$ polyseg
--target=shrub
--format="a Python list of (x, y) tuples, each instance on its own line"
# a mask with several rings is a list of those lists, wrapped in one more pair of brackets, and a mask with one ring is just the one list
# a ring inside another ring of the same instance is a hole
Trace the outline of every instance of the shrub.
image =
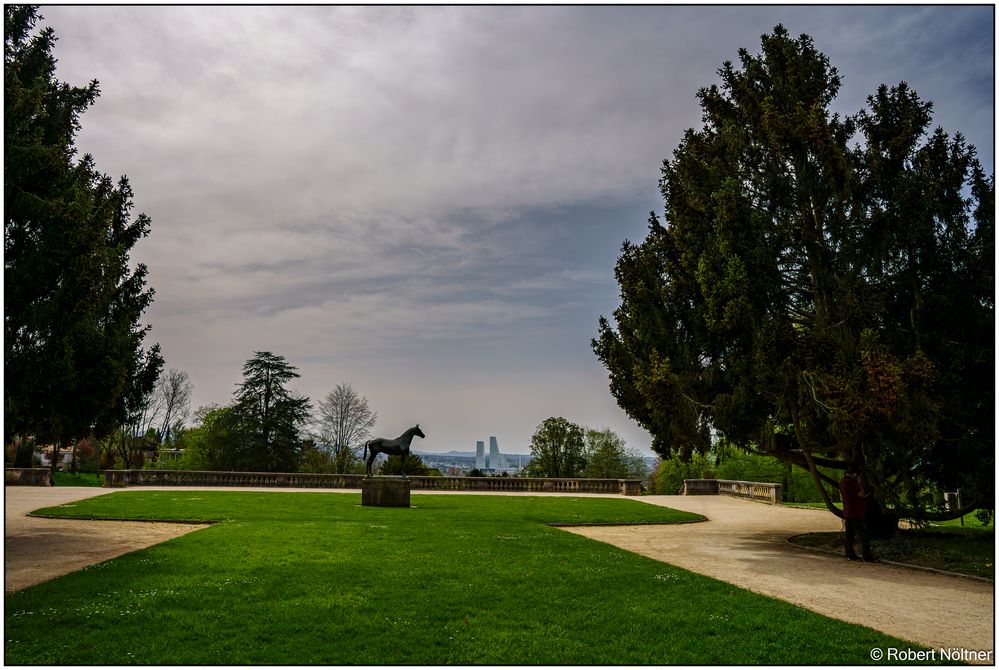
[(667, 459), (659, 459), (652, 481), (652, 493), (670, 495), (675, 495), (679, 493), (685, 479), (693, 479), (714, 478), (714, 474), (711, 461), (705, 456), (700, 454), (693, 454), (689, 461), (682, 460), (677, 455)]
[[(787, 467), (775, 458), (764, 457), (731, 449), (726, 452), (715, 467), (716, 476), (720, 479), (777, 483), (783, 486), (783, 500), (787, 502), (822, 502), (822, 498), (817, 489), (809, 472), (796, 466)], [(836, 502), (839, 498), (839, 492), (829, 487), (830, 497)], [(835, 478), (836, 474), (828, 473)]]

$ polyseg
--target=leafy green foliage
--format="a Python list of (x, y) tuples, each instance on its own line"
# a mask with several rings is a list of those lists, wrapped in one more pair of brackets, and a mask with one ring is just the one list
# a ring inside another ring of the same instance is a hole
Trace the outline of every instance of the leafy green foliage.
[(163, 362), (156, 344), (144, 353), (141, 345), (148, 328), (138, 325), (141, 315), (152, 299), (153, 291), (146, 288), (146, 265), (130, 263), (129, 251), (149, 232), (150, 219), (142, 214), (132, 219), (132, 190), (125, 176), (116, 182), (98, 171), (89, 154), (77, 160), (74, 143), (82, 113), (95, 102), (100, 92), (96, 81), (79, 88), (55, 80), (54, 33), (49, 27), (35, 33), (38, 16), (35, 6), (5, 6), (5, 163), (4, 173), (5, 243), (4, 248), (5, 442), (17, 435), (32, 435), (42, 442), (63, 445), (92, 434), (102, 438), (128, 419), (136, 401), (149, 392)]
[(14, 665), (139, 664), (392, 665), (630, 665), (868, 663), (871, 647), (913, 646), (866, 628), (842, 622), (542, 524), (551, 523), (682, 521), (699, 517), (631, 500), (590, 498), (414, 495), (414, 508), (361, 508), (358, 493), (247, 493), (212, 491), (124, 491), (47, 511), (59, 515), (223, 521), (216, 525), (6, 596), (4, 662)]
[[(432, 474), (430, 470), (419, 455), (411, 452), (405, 458), (405, 475), (427, 476)], [(402, 456), (394, 455), (388, 455), (380, 466), (379, 473), (385, 475), (399, 475), (403, 474), (403, 463)]]
[[(994, 530), (948, 526), (944, 528), (904, 529), (889, 539), (872, 539), (872, 547), (875, 555), (882, 559), (946, 571), (993, 579), (995, 572), (994, 566), (995, 546)], [(838, 553), (843, 551), (843, 533), (810, 533), (792, 538), (792, 543)]]
[(532, 437), (531, 446), (532, 459), (528, 467), (529, 475), (543, 477), (579, 477), (585, 465), (585, 449), (583, 428), (561, 417), (550, 417), (540, 424)]
[(318, 448), (313, 440), (306, 440), (303, 444), (300, 453), (300, 457), (299, 472), (318, 473), (333, 473), (337, 472), (332, 454), (327, 450)]
[(80, 472), (76, 473), (58, 471), (52, 474), (54, 486), (89, 487), (99, 487), (103, 485), (103, 478), (97, 474)]
[(714, 478), (713, 466), (709, 458), (703, 454), (695, 453), (686, 459), (678, 455), (660, 459), (653, 475), (652, 484), (652, 493), (663, 495), (678, 495), (686, 479), (693, 479)]
[(624, 440), (608, 428), (598, 429), (587, 428), (584, 433), (584, 452), (586, 464), (583, 477), (594, 478), (644, 479), (648, 476), (648, 470), (640, 454), (633, 450), (626, 449)]
[[(822, 502), (821, 494), (816, 490), (813, 478), (807, 470), (772, 457), (760, 456), (756, 454), (733, 451), (714, 466), (714, 474), (719, 479), (766, 482), (781, 484), (784, 500), (788, 502)], [(830, 498), (834, 501), (839, 501), (839, 490), (827, 485)]]
[(315, 443), (306, 437), (304, 428), (309, 415), (309, 399), (294, 395), (287, 387), (287, 383), (298, 376), (295, 368), (287, 363), (283, 357), (267, 352), (258, 352), (243, 365), (244, 380), (238, 387), (231, 405), (201, 407), (197, 413), (198, 426), (180, 431), (176, 436), (176, 447), (183, 450), (183, 455), (166, 467), (180, 469), (279, 472), (296, 472), (303, 463), (305, 471), (318, 472), (331, 471), (331, 460), (316, 453)]
[(237, 426), (232, 407), (213, 405), (199, 408), (197, 415), (199, 426), (184, 430), (177, 436), (176, 443), (178, 448), (183, 450), (183, 455), (171, 464), (170, 468), (197, 470), (234, 470), (238, 456), (237, 451), (238, 439), (234, 436)]
[(959, 133), (951, 138), (939, 128), (927, 136), (931, 108), (904, 84), (880, 88), (860, 114), (843, 118), (827, 111), (840, 86), (840, 76), (806, 34), (794, 40), (780, 25), (763, 38), (759, 56), (740, 49), (738, 67), (727, 61), (719, 71), (721, 83), (698, 91), (704, 126), (688, 130), (661, 174), (666, 220), (651, 215), (649, 234), (641, 244), (625, 242), (616, 269), (622, 303), (614, 313), (615, 326), (602, 317), (593, 349), (611, 374), (611, 391), (621, 406), (654, 436), (653, 449), (665, 458), (709, 452), (712, 429), (735, 446), (809, 470), (819, 494), (848, 463), (856, 465), (875, 514), (888, 508), (895, 517), (932, 518), (935, 491), (961, 489), (970, 505), (990, 506), (994, 498), (994, 346), (994, 186)]

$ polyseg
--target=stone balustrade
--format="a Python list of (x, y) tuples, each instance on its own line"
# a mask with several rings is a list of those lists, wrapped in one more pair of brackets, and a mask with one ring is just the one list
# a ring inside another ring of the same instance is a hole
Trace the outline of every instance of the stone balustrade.
[(22, 485), (49, 486), (53, 485), (50, 469), (48, 468), (5, 468), (5, 485)]
[(773, 483), (709, 479), (686, 479), (682, 491), (682, 495), (724, 495), (776, 503), (782, 500), (782, 485)]
[(364, 475), (358, 474), (279, 473), (211, 471), (155, 470), (106, 470), (104, 474), (104, 487), (145, 486), (211, 486), (325, 488), (359, 488)]
[[(276, 473), (163, 470), (106, 470), (104, 474), (104, 487), (144, 486), (213, 486), (322, 488), (360, 489), (364, 474)], [(640, 480), (571, 478), (471, 477), (409, 476), (412, 490), (507, 492), (533, 492), (602, 493), (628, 495), (638, 495), (642, 492)]]
[(680, 492), (681, 495), (715, 495), (719, 494), (718, 480), (712, 479), (685, 479)]

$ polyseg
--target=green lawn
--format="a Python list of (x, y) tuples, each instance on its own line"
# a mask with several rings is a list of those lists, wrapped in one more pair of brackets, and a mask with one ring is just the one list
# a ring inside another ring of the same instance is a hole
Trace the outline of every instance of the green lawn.
[[(872, 540), (872, 549), (875, 555), (882, 559), (986, 578), (994, 579), (994, 553), (995, 545), (994, 532), (990, 529), (947, 526), (921, 529), (901, 529), (893, 539)], [(839, 552), (843, 551), (843, 533), (833, 532), (829, 533), (812, 533), (796, 536), (792, 541), (799, 545)], [(859, 549), (859, 540), (855, 546)]]
[(929, 523), (930, 527), (943, 527), (951, 530), (955, 528), (968, 528), (977, 529), (981, 528), (994, 530), (994, 524), (991, 520), (987, 523), (984, 523), (974, 515), (976, 513), (971, 513), (960, 519), (954, 519), (946, 521)]
[[(994, 578), (994, 527), (993, 523), (984, 524), (972, 514), (966, 515), (963, 527), (959, 519), (942, 522), (933, 522), (922, 528), (901, 528), (895, 538), (871, 541), (874, 554), (882, 559), (992, 579)], [(830, 551), (843, 552), (843, 532), (825, 532), (800, 535), (792, 539), (795, 544)], [(794, 507), (826, 508), (823, 503), (787, 504)]]
[[(979, 528), (994, 529), (994, 525), (992, 521), (984, 523), (976, 517), (975, 512), (971, 512), (964, 516), (963, 521), (959, 518), (946, 521), (932, 522), (927, 525), (931, 528), (938, 527)], [(803, 503), (798, 503), (792, 502), (783, 504), (788, 507), (792, 507), (814, 509), (827, 509), (825, 503), (821, 502)], [(842, 504), (836, 503), (837, 509), (842, 509)]]
[(53, 476), (53, 481), (55, 486), (83, 486), (98, 487), (103, 485), (103, 479), (100, 475), (93, 473), (73, 473), (62, 471), (56, 471)]
[(221, 664), (855, 664), (868, 663), (871, 647), (918, 647), (860, 626), (835, 621), (804, 609), (544, 525), (550, 522), (688, 521), (694, 516), (626, 499), (419, 495), (410, 509), (361, 507), (358, 493), (252, 493), (191, 491), (123, 491), (48, 510), (53, 515), (82, 517), (213, 520), (221, 523), (5, 597), (5, 664)]

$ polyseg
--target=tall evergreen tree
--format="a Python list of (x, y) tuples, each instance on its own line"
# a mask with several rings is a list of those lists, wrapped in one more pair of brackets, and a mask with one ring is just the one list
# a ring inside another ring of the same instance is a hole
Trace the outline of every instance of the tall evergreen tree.
[(762, 39), (762, 54), (739, 50), (740, 68), (727, 61), (719, 71), (722, 83), (698, 91), (705, 125), (688, 131), (661, 173), (666, 221), (652, 214), (649, 234), (641, 244), (625, 243), (616, 270), (622, 302), (614, 314), (616, 326), (601, 318), (594, 350), (610, 372), (612, 393), (627, 412), (654, 435), (654, 449), (663, 456), (706, 452), (713, 430), (740, 447), (809, 469), (820, 491), (837, 481), (819, 469), (858, 465), (866, 489), (875, 492), (875, 513), (889, 507), (893, 516), (933, 518), (932, 490), (962, 488), (969, 505), (992, 506), (994, 485), (992, 463), (994, 327), (993, 278), (994, 185), (960, 135), (950, 137), (940, 128), (927, 136), (931, 107), (905, 85), (880, 88), (859, 115), (843, 118), (827, 111), (840, 86), (840, 76), (807, 35), (794, 40), (780, 25)]
[(154, 379), (163, 361), (156, 346), (144, 353), (141, 344), (148, 329), (138, 323), (154, 291), (146, 286), (146, 266), (130, 267), (129, 252), (149, 231), (150, 220), (144, 214), (132, 219), (132, 191), (125, 176), (117, 182), (98, 172), (89, 154), (76, 160), (75, 135), (80, 128), (79, 117), (100, 95), (97, 82), (78, 88), (55, 80), (54, 33), (49, 27), (34, 33), (38, 15), (36, 7), (5, 5), (5, 441), (16, 435), (32, 435), (57, 447), (88, 435), (104, 436), (127, 419), (129, 395), (147, 391), (136, 387)]
[(310, 408), (308, 398), (294, 395), (287, 387), (288, 382), (299, 376), (295, 367), (287, 363), (283, 357), (267, 352), (257, 352), (243, 366), (244, 381), (238, 386), (231, 414), (235, 428), (233, 435), (238, 442), (236, 468), (251, 471), (292, 472), (297, 469), (299, 454), (304, 438), (303, 429), (308, 420)]

